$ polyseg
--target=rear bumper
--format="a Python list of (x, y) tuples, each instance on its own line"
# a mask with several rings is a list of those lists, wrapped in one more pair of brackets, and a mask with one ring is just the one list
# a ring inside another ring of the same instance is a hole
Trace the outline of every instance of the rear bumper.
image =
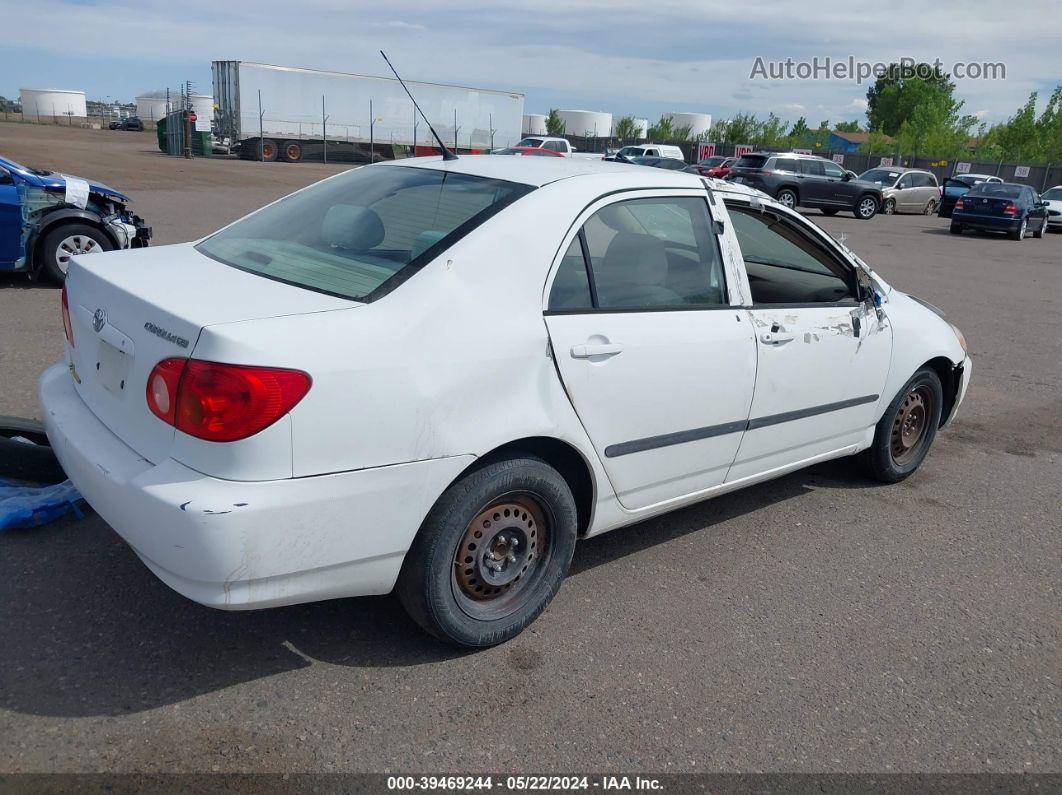
[(1012, 232), (1017, 231), (1021, 225), (1021, 219), (1004, 218), (996, 216), (989, 216), (974, 214), (958, 211), (953, 211), (951, 218), (954, 223), (971, 228)]
[(169, 458), (153, 465), (123, 443), (93, 415), (74, 390), (67, 366), (57, 363), (42, 374), (39, 385), (45, 428), (59, 462), (83, 496), (162, 581), (183, 595), (202, 604), (223, 609), (248, 609), (343, 597), (387, 593), (394, 587), (404, 556), (432, 503), (475, 457), (459, 456), (307, 478), (250, 482), (227, 481), (203, 475)]

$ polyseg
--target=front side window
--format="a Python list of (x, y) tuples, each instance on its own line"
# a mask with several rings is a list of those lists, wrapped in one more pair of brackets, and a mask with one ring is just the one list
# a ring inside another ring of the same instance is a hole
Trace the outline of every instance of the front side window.
[(824, 162), (823, 165), (824, 170), (827, 177), (836, 178), (843, 178), (846, 174), (845, 170), (835, 163), (829, 162)]
[(566, 147), (564, 146), (562, 142), (556, 141), (548, 141), (543, 144), (542, 148), (558, 152), (566, 151)]
[(1041, 195), (1042, 200), (1047, 201), (1055, 201), (1062, 200), (1062, 187), (1056, 187), (1048, 190)]
[[(589, 258), (592, 281), (588, 288), (593, 295), (593, 308), (608, 310), (686, 308), (726, 305), (727, 297), (722, 261), (704, 199), (693, 197), (669, 197), (626, 200), (604, 207), (588, 219), (581, 231)], [(568, 249), (551, 290), (550, 310), (564, 310), (560, 302), (579, 300), (573, 297), (583, 289), (575, 261), (577, 253), (573, 246)], [(558, 287), (563, 275), (564, 287)], [(567, 298), (561, 299), (562, 289)]]
[(744, 206), (727, 204), (744, 261), (754, 304), (814, 304), (856, 300), (855, 275), (851, 268), (840, 262), (824, 245), (794, 223), (770, 212), (760, 212)]
[(356, 300), (375, 300), (483, 222), (533, 189), (527, 185), (426, 168), (395, 166), (372, 166), (350, 171), (289, 196), (211, 236), (197, 245), (197, 250), (222, 263), (269, 278), (313, 290)]

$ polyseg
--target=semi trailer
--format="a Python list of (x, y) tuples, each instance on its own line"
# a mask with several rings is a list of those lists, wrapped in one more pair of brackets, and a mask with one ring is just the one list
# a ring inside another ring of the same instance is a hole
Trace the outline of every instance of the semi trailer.
[[(401, 84), (396, 79), (238, 61), (214, 61), (212, 65), (215, 106), (215, 133), (220, 145), (246, 159), (295, 162), (305, 159), (368, 162), (434, 150), (435, 144), (427, 125), (417, 115)], [(524, 97), (519, 93), (407, 80), (410, 91), (446, 145), (460, 152), (484, 151), (514, 144), (521, 138)]]

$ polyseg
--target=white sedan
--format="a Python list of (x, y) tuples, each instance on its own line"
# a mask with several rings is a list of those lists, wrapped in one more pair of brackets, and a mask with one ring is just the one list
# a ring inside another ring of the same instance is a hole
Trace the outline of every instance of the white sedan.
[(1062, 186), (1055, 186), (1044, 192), (1040, 197), (1042, 201), (1046, 202), (1048, 214), (1048, 229), (1057, 229), (1062, 228)]
[(829, 459), (858, 455), (870, 476), (891, 483), (907, 477), (923, 462), (938, 430), (954, 418), (972, 375), (964, 338), (934, 308), (889, 286), (848, 249), (801, 216), (753, 191), (684, 173), (589, 160), (463, 156), (458, 159), (418, 158), (354, 169), (288, 196), (196, 243), (75, 258), (63, 294), (65, 359), (44, 372), (39, 387), (48, 436), (65, 470), (87, 500), (162, 581), (194, 601), (229, 610), (392, 592), (422, 627), (450, 644), (479, 647), (506, 641), (531, 623), (553, 598), (568, 570), (576, 541)]

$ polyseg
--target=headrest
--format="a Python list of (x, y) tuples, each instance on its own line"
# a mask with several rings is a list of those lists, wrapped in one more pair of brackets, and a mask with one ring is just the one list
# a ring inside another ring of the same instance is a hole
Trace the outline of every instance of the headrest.
[(668, 262), (665, 248), (662, 242), (651, 235), (622, 232), (616, 234), (606, 250), (602, 265), (603, 279), (614, 285), (660, 285), (666, 281), (668, 274)]
[(384, 240), (385, 230), (379, 215), (373, 210), (360, 206), (345, 204), (337, 204), (328, 209), (322, 222), (321, 236), (325, 243), (341, 248), (355, 250), (368, 250), (377, 246)]
[(440, 240), (446, 236), (444, 232), (436, 230), (425, 230), (416, 236), (413, 241), (411, 246), (410, 257), (411, 262)]

